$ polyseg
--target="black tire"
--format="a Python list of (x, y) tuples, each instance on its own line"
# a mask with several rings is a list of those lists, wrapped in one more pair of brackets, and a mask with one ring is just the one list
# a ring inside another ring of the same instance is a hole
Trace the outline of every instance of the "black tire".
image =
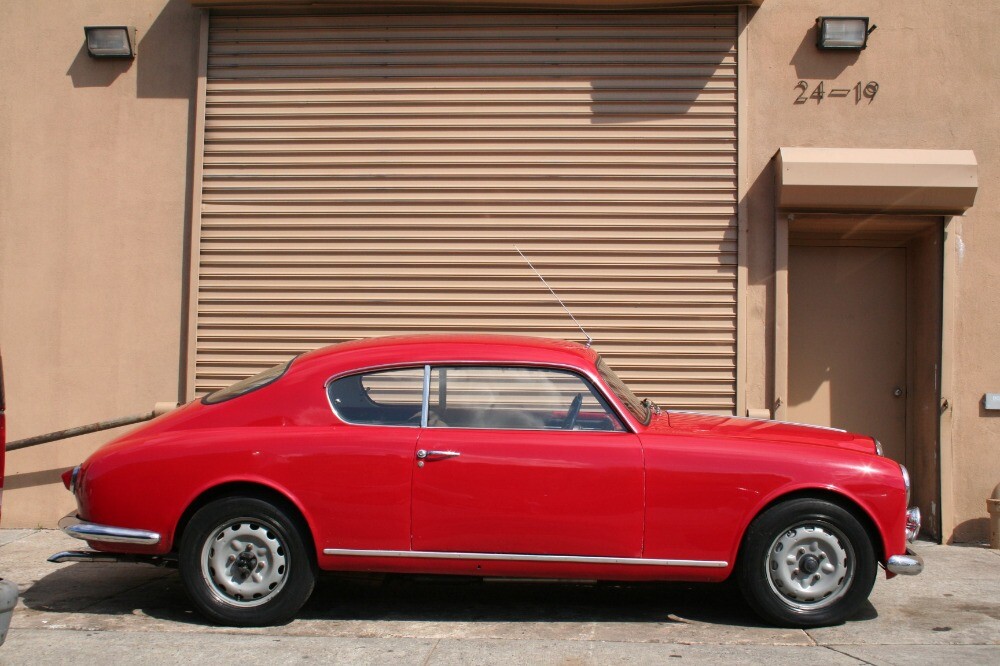
[(787, 501), (769, 509), (755, 519), (745, 535), (737, 572), (740, 589), (751, 608), (766, 621), (781, 626), (806, 628), (838, 624), (855, 614), (871, 593), (877, 571), (877, 562), (870, 536), (854, 514), (828, 501), (806, 498)]
[(303, 535), (304, 525), (284, 508), (256, 498), (237, 497), (218, 500), (203, 507), (194, 514), (184, 531), (179, 548), (180, 574), (187, 594), (198, 610), (210, 620), (230, 626), (266, 626), (290, 621), (311, 595), (316, 577), (315, 559)]

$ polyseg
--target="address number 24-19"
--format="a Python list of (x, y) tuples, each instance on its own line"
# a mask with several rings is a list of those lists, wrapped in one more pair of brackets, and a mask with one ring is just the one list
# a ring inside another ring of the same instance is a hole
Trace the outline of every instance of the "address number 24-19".
[(856, 103), (860, 103), (864, 99), (868, 99), (869, 103), (873, 101), (879, 90), (879, 84), (875, 81), (870, 81), (866, 84), (859, 80), (852, 88), (831, 88), (827, 92), (825, 82), (821, 81), (810, 91), (810, 84), (804, 80), (800, 80), (795, 87), (801, 91), (795, 101), (796, 104), (804, 104), (814, 98), (818, 104), (827, 96), (833, 98), (840, 97), (844, 98), (849, 97), (852, 93)]

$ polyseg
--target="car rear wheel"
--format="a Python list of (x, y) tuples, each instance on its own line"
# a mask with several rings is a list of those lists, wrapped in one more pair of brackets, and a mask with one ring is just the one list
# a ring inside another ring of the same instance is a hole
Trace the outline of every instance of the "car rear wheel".
[(316, 575), (316, 567), (297, 520), (283, 508), (255, 498), (227, 498), (205, 505), (193, 515), (181, 539), (179, 561), (181, 577), (189, 597), (200, 612), (213, 621), (232, 626), (258, 626), (276, 624), (291, 620), (312, 593)]
[(756, 613), (769, 622), (784, 626), (813, 627), (840, 623), (855, 613), (868, 597), (874, 584), (877, 564), (871, 540), (864, 527), (852, 513), (833, 503), (815, 499), (797, 499), (774, 506), (756, 518), (748, 530), (744, 542), (738, 573), (740, 586), (746, 600)]

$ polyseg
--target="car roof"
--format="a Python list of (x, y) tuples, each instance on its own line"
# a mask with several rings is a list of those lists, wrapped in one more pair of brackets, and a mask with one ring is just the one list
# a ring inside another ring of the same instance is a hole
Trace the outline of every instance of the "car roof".
[(337, 372), (376, 366), (418, 363), (470, 362), (481, 363), (488, 362), (592, 366), (598, 354), (592, 349), (571, 341), (524, 336), (471, 334), (430, 335), (430, 334), (371, 338), (335, 344), (304, 354), (292, 366), (302, 370), (324, 368)]

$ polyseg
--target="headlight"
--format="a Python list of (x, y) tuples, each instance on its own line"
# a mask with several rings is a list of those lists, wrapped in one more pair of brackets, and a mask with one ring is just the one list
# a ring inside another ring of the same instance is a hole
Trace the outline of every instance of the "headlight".
[(906, 506), (909, 507), (911, 496), (911, 484), (909, 475), (907, 469), (901, 463), (900, 466), (906, 492)]
[(884, 457), (884, 453), (883, 448), (881, 444), (877, 439), (873, 438), (875, 449), (877, 455)]

